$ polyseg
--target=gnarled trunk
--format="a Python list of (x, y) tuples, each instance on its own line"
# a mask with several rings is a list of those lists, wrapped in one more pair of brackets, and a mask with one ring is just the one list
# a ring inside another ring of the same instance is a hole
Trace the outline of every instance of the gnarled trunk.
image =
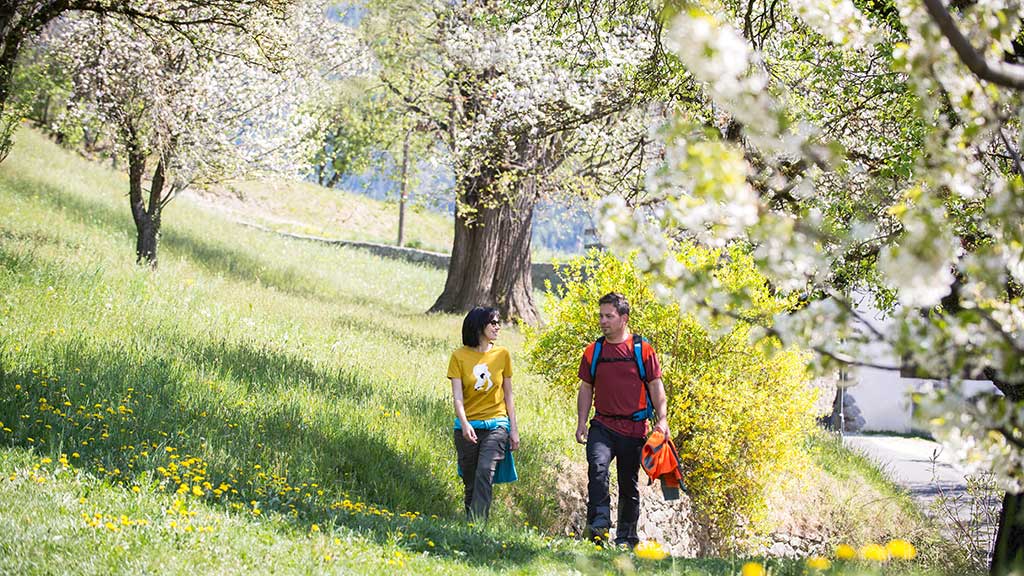
[(444, 290), (431, 308), (431, 312), (465, 312), (476, 306), (494, 306), (505, 319), (521, 319), (532, 324), (539, 320), (532, 295), (531, 242), (533, 210), (537, 199), (531, 188), (518, 194), (514, 200), (495, 206), (476, 206), (477, 212), (471, 217), (459, 210), (456, 215), (453, 248)]
[(495, 169), (486, 169), (457, 183), (461, 201), (460, 209), (456, 211), (453, 249), (444, 290), (431, 308), (432, 312), (464, 312), (476, 306), (492, 306), (497, 308), (505, 319), (520, 319), (528, 323), (536, 323), (539, 319), (532, 292), (532, 265), (531, 246), (534, 209), (540, 194), (539, 179), (553, 166), (550, 143), (537, 143), (524, 136), (516, 150), (517, 166), (532, 167), (529, 171), (518, 175), (508, 197), (496, 198), (495, 186), (503, 174)]

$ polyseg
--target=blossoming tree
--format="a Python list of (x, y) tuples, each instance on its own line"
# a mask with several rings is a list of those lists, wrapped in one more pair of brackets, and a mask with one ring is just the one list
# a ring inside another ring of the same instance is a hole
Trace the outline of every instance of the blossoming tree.
[(10, 146), (10, 137), (20, 120), (20, 109), (11, 99), (15, 71), (21, 50), (25, 43), (31, 41), (54, 20), (66, 14), (87, 13), (116, 18), (143, 27), (160, 26), (165, 31), (189, 40), (200, 51), (207, 47), (202, 40), (202, 30), (211, 24), (221, 28), (247, 32), (254, 39), (260, 39), (265, 31), (258, 26), (270, 15), (281, 16), (294, 0), (223, 0), (216, 2), (201, 0), (120, 0), (116, 1), (96, 0), (5, 0), (0, 8), (0, 161), (5, 158)]
[(302, 144), (311, 122), (306, 108), (330, 77), (350, 73), (359, 63), (357, 44), (348, 28), (327, 18), (325, 5), (312, 0), (297, 2), (282, 12), (275, 10), (253, 13), (244, 30), (214, 20), (193, 24), (187, 36), (175, 33), (160, 22), (145, 25), (88, 13), (65, 17), (55, 22), (49, 49), (65, 56), (74, 82), (71, 103), (76, 114), (99, 121), (126, 161), (129, 177), (129, 202), (137, 231), (136, 258), (155, 267), (162, 208), (186, 187), (260, 171), (298, 174), (310, 152)]
[[(532, 294), (530, 245), (534, 205), (542, 195), (572, 189), (591, 192), (598, 187), (621, 189), (642, 186), (643, 170), (637, 170), (651, 155), (642, 85), (646, 73), (660, 65), (659, 24), (646, 3), (576, 5), (571, 2), (441, 3), (420, 2), (402, 3), (374, 3), (361, 28), (378, 61), (377, 79), (444, 144), (455, 177), (456, 215), (452, 256), (444, 290), (431, 309), (435, 311), (460, 311), (479, 304), (496, 305), (505, 317), (537, 320)], [(402, 42), (394, 41), (394, 29), (406, 35)]]
[[(711, 267), (671, 258), (672, 238), (682, 235), (712, 246), (745, 245), (777, 291), (801, 294), (801, 306), (772, 318), (762, 318), (763, 334), (817, 350), (820, 366), (860, 362), (857, 349), (866, 342), (881, 343), (938, 382), (922, 399), (936, 435), (970, 466), (994, 471), (1007, 489), (992, 571), (1005, 574), (1024, 551), (1024, 370), (1024, 184), (1020, 154), (1020, 116), (1024, 69), (1019, 66), (1022, 5), (1016, 2), (942, 4), (941, 0), (901, 0), (863, 4), (845, 0), (800, 0), (740, 3), (697, 0), (670, 10), (666, 42), (702, 88), (704, 107), (682, 107), (662, 133), (666, 147), (665, 163), (649, 177), (647, 208), (637, 209), (623, 197), (606, 197), (599, 210), (604, 241), (620, 250), (642, 249), (641, 264), (656, 280), (658, 294), (700, 312), (710, 326), (726, 326), (750, 306), (743, 294), (723, 295)], [(1000, 391), (963, 399), (958, 381), (983, 373)], [(867, 296), (892, 319), (880, 328), (862, 315), (859, 302)]]

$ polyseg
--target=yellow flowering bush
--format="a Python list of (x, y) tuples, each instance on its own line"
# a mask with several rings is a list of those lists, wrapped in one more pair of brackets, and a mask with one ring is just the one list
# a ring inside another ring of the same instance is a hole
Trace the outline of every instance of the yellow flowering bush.
[[(737, 548), (770, 529), (766, 516), (766, 494), (783, 471), (804, 469), (808, 464), (801, 444), (814, 423), (812, 411), (813, 393), (808, 387), (804, 353), (796, 349), (772, 350), (749, 342), (753, 325), (742, 322), (724, 334), (712, 335), (687, 311), (658, 301), (646, 279), (639, 274), (632, 261), (622, 261), (609, 254), (593, 252), (570, 263), (562, 273), (564, 284), (545, 301), (546, 327), (525, 328), (527, 362), (559, 392), (573, 396), (578, 388), (577, 371), (584, 348), (600, 334), (597, 321), (599, 297), (611, 291), (623, 293), (631, 304), (630, 329), (650, 340), (658, 354), (669, 403), (669, 423), (684, 466), (684, 479), (697, 512), (705, 516), (717, 543), (724, 549)], [(737, 292), (753, 293), (758, 310), (736, 310), (742, 317), (761, 317), (785, 310), (794, 303), (771, 296), (764, 278), (741, 250), (733, 250), (717, 271), (724, 299)], [(681, 246), (678, 255), (681, 262), (715, 262), (722, 260), (717, 252), (692, 246)]]

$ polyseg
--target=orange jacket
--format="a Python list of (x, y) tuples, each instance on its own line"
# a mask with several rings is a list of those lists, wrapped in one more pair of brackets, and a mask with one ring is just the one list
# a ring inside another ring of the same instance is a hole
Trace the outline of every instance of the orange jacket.
[(678, 499), (680, 488), (686, 490), (676, 448), (672, 440), (656, 429), (651, 434), (642, 449), (641, 465), (652, 481), (660, 479), (663, 495), (666, 500)]

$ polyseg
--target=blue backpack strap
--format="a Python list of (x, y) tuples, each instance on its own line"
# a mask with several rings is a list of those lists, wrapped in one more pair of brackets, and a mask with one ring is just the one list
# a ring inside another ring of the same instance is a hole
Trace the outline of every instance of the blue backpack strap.
[(641, 380), (646, 384), (647, 382), (647, 377), (642, 354), (642, 348), (643, 338), (637, 334), (633, 334), (633, 344), (634, 358), (636, 362)]
[(648, 381), (643, 359), (642, 352), (643, 337), (637, 334), (633, 334), (633, 343), (634, 359), (637, 365), (639, 375), (643, 383), (646, 399), (646, 408), (635, 412), (632, 416), (632, 421), (642, 421), (649, 418), (653, 418), (654, 414), (654, 410), (653, 405), (648, 387)]
[(598, 338), (595, 342), (590, 368), (591, 384), (595, 382), (597, 367), (605, 337), (603, 336)]

